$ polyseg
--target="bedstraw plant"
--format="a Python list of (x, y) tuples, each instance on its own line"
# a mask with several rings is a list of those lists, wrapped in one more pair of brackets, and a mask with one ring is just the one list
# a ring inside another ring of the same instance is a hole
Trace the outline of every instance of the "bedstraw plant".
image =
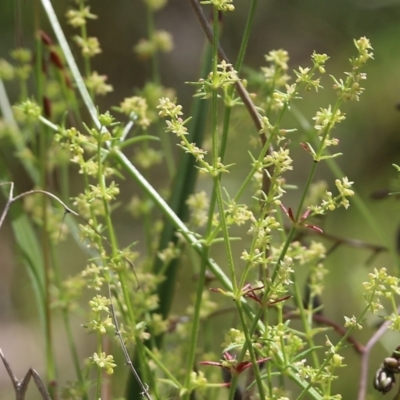
[[(284, 50), (271, 50), (265, 57), (265, 66), (246, 75), (241, 71), (258, 0), (249, 1), (249, 13), (237, 59), (229, 61), (219, 43), (221, 20), (236, 10), (233, 0), (189, 1), (206, 37), (199, 80), (186, 83), (194, 89), (191, 109), (181, 106), (177, 92), (161, 85), (159, 53), (172, 50), (172, 35), (156, 28), (155, 15), (167, 3), (163, 0), (145, 0), (149, 36), (139, 39), (133, 50), (149, 67), (149, 82), (109, 110), (100, 110), (96, 100), (114, 89), (92, 65), (92, 57), (104, 57), (98, 39), (90, 36), (90, 21), (98, 17), (91, 12), (89, 0), (72, 1), (64, 17), (77, 33), (67, 41), (50, 0), (39, 2), (54, 32), (35, 31), (35, 49), (15, 48), (9, 61), (0, 60), (1, 115), (0, 139), (6, 151), (0, 159), (1, 188), (7, 202), (0, 220), (0, 228), (6, 217), (12, 226), (21, 261), (30, 275), (43, 331), (45, 368), (41, 376), (30, 370), (43, 398), (88, 399), (126, 398), (169, 399), (345, 399), (338, 376), (341, 369), (362, 367), (359, 384), (359, 400), (372, 390), (368, 353), (386, 329), (400, 330), (397, 297), (400, 291), (399, 279), (388, 269), (378, 266), (361, 285), (366, 299), (361, 311), (334, 322), (324, 312), (323, 294), (328, 272), (323, 263), (328, 255), (325, 240), (342, 243), (324, 232), (320, 217), (350, 206), (354, 196), (356, 206), (364, 210), (361, 199), (355, 196), (352, 179), (340, 171), (335, 160), (343, 154), (335, 151), (346, 116), (346, 103), (361, 99), (366, 64), (373, 58), (371, 42), (364, 37), (354, 40), (354, 52), (342, 77), (329, 76), (329, 55), (313, 52), (308, 66), (289, 68), (289, 54)], [(55, 359), (58, 314), (62, 316), (76, 380), (66, 383)], [(56, 251), (60, 243), (71, 236), (88, 260), (73, 277), (63, 270)], [(398, 352), (383, 361), (374, 379), (374, 388), (384, 393), (391, 391), (400, 368)], [(309, 121), (300, 111), (310, 92), (320, 92), (324, 86), (333, 87), (336, 96), (329, 105), (322, 104)], [(364, 347), (356, 338), (370, 313), (378, 313), (386, 321)], [(143, 231), (140, 241), (121, 246), (117, 213), (124, 213), (133, 229)], [(82, 336), (89, 331), (93, 350), (82, 355), (78, 350), (71, 315), (83, 315)], [(229, 184), (227, 176), (237, 176), (238, 166), (229, 152), (238, 147), (247, 155), (247, 168), (240, 184)], [(179, 285), (192, 289), (184, 312), (173, 309)], [(2, 81), (17, 80), (20, 90), (18, 99), (12, 107)], [(320, 182), (315, 177), (321, 163), (327, 163), (337, 177), (331, 182)], [(14, 172), (19, 164), (25, 169), (32, 190), (23, 192)], [(309, 168), (306, 181), (292, 185), (290, 171), (296, 168)], [(343, 350), (351, 345), (361, 358), (358, 366), (347, 364)], [(1, 342), (2, 359), (13, 382), (17, 382), (7, 358), (8, 342)], [(311, 162), (305, 167), (295, 161), (298, 148), (306, 152)], [(118, 201), (127, 195), (127, 183), (136, 190), (128, 206)], [(80, 49), (80, 70), (69, 46)], [(80, 191), (76, 194), (70, 183), (79, 176)], [(286, 115), (293, 115), (299, 124), (287, 126)], [(164, 167), (162, 186), (158, 178), (161, 163)], [(196, 277), (191, 284), (178, 281), (183, 278)], [(125, 385), (120, 386), (126, 369), (129, 373)], [(246, 121), (238, 132), (237, 120)]]

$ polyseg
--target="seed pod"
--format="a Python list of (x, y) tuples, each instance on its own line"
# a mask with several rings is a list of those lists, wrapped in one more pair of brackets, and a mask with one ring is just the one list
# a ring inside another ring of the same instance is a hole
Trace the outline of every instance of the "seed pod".
[(43, 100), (42, 102), (43, 106), (44, 116), (49, 119), (51, 118), (51, 103), (49, 98), (45, 96), (43, 96)]
[(399, 373), (400, 371), (400, 367), (399, 360), (393, 357), (388, 357), (384, 359), (383, 365), (386, 370), (395, 373)]
[(396, 347), (396, 348), (392, 354), (392, 357), (396, 359), (396, 360), (400, 360), (400, 346)]
[(63, 63), (58, 53), (53, 50), (51, 50), (50, 53), (50, 60), (54, 66), (56, 66), (58, 69), (63, 70), (64, 68), (64, 67)]
[(50, 46), (54, 43), (53, 42), (49, 35), (43, 31), (41, 29), (38, 33), (40, 38), (45, 45)]
[(371, 199), (376, 200), (380, 200), (385, 199), (389, 197), (390, 190), (386, 189), (380, 189), (373, 191), (370, 195)]
[(384, 394), (390, 391), (393, 387), (395, 383), (395, 377), (394, 373), (384, 367), (382, 367), (377, 370), (373, 384), (375, 389), (380, 392)]

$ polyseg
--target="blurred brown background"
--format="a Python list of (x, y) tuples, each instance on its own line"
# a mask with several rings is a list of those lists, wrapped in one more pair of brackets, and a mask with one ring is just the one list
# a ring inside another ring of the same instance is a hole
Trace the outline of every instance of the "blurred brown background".
[[(397, 175), (391, 163), (400, 164), (400, 112), (396, 110), (396, 104), (400, 102), (400, 0), (261, 0), (259, 6), (245, 61), (246, 65), (255, 69), (265, 65), (264, 54), (273, 49), (284, 48), (290, 53), (290, 67), (309, 66), (311, 52), (327, 53), (331, 58), (327, 64), (327, 72), (340, 77), (349, 67), (348, 59), (355, 54), (352, 38), (369, 37), (374, 48), (375, 60), (367, 64), (366, 90), (359, 103), (345, 104), (343, 108), (349, 118), (334, 131), (340, 140), (339, 150), (346, 155), (337, 161), (362, 197), (381, 227), (386, 243), (375, 234), (355, 207), (346, 212), (340, 210), (325, 222), (325, 229), (333, 234), (361, 239), (373, 243), (395, 246), (397, 232), (400, 222), (400, 207), (393, 198), (377, 202), (370, 199), (370, 193), (377, 189), (388, 188)], [(146, 33), (145, 8), (141, 0), (122, 1), (94, 0), (90, 5), (93, 12), (100, 18), (89, 23), (89, 35), (99, 37), (103, 53), (93, 59), (94, 69), (108, 76), (115, 92), (99, 100), (100, 108), (104, 110), (134, 93), (134, 89), (142, 86), (150, 76), (148, 65), (137, 58), (131, 49)], [(43, 363), (42, 342), (27, 277), (19, 265), (9, 227), (5, 226), (0, 233), (0, 345), (20, 378), (30, 365), (41, 371)], [(165, 8), (157, 13), (157, 28), (168, 30), (174, 37), (174, 50), (169, 55), (161, 55), (162, 82), (165, 86), (176, 88), (179, 102), (188, 110), (194, 88), (184, 83), (197, 79), (204, 37), (188, 1), (170, 0)], [(344, 315), (357, 315), (363, 307), (361, 280), (372, 269), (364, 264), (369, 255), (366, 251), (342, 247), (331, 255), (327, 261), (330, 271), (324, 296), (325, 312), (340, 324)], [(9, 53), (21, 39), (24, 46), (32, 47), (33, 26), (32, 15), (37, 2), (31, 0), (0, 0), (0, 57), (9, 59)], [(248, 10), (248, 0), (235, 0), (236, 12), (226, 15), (223, 21), (222, 45), (231, 60), (235, 60)], [(358, 359), (349, 348), (345, 363), (351, 367), (345, 370), (339, 391), (345, 400), (354, 398), (357, 388), (354, 382), (358, 375)], [(335, 101), (335, 95), (330, 89), (331, 83), (328, 77), (321, 83), (328, 89), (296, 104), (308, 117), (312, 117), (317, 109)], [(399, 334), (386, 335), (371, 361), (371, 375), (386, 354), (399, 344)], [(301, 184), (309, 168), (309, 160), (300, 151), (294, 163), (295, 172), (290, 177), (290, 183)], [(72, 244), (60, 244), (60, 254), (64, 254), (66, 268), (76, 271), (84, 267), (84, 256), (71, 259)], [(9, 398), (10, 382), (0, 364), (0, 398)], [(247, 163), (248, 155), (241, 153), (240, 141), (238, 146), (230, 145), (236, 162)], [(375, 261), (374, 266), (393, 268), (393, 260), (383, 253)], [(135, 236), (127, 219), (119, 221), (121, 236)], [(70, 1), (52, 1), (61, 19), (65, 13)], [(370, 337), (372, 330), (366, 329), (359, 333), (359, 341), (364, 342)], [(42, 13), (42, 29), (54, 37), (45, 17)], [(333, 179), (326, 167), (321, 166), (319, 177)], [(16, 86), (8, 87), (12, 101), (17, 97)], [(61, 365), (68, 365), (69, 361), (59, 348)], [(134, 187), (121, 197), (127, 199), (136, 191)], [(75, 33), (70, 27), (66, 27), (67, 37)]]

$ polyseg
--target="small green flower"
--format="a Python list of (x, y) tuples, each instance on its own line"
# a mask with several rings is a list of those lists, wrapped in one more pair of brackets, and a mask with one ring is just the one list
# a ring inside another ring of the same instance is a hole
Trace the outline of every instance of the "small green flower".
[(175, 119), (183, 115), (182, 109), (182, 105), (177, 105), (172, 101), (168, 98), (163, 97), (165, 98), (160, 98), (159, 103), (160, 104), (156, 107), (160, 110), (159, 112), (159, 116), (164, 118), (169, 117), (167, 118)]
[(41, 109), (34, 101), (28, 100), (20, 104), (18, 108), (22, 111), (29, 120), (38, 120), (41, 115)]
[(137, 117), (137, 124), (144, 129), (148, 128), (151, 122), (148, 115), (148, 108), (147, 101), (143, 97), (137, 96), (132, 96), (134, 97), (125, 98), (123, 102), (120, 103), (119, 111), (127, 115)]
[(288, 52), (285, 50), (280, 49), (278, 50), (273, 50), (268, 53), (269, 54), (265, 56), (266, 61), (271, 63), (275, 65), (279, 68), (284, 71), (288, 70), (288, 66), (289, 56)]
[(81, 272), (81, 276), (85, 278), (87, 282), (87, 286), (89, 289), (93, 289), (97, 291), (101, 289), (103, 285), (105, 280), (102, 274), (104, 270), (104, 268), (99, 266), (94, 263), (91, 263), (86, 266), (86, 268)]
[(249, 219), (253, 217), (253, 213), (249, 210), (248, 209), (247, 205), (238, 205), (235, 201), (231, 200), (228, 204), (226, 211), (227, 217), (227, 224), (230, 225), (234, 224), (238, 226), (242, 225), (248, 221)]
[(99, 121), (100, 122), (102, 126), (106, 126), (106, 127), (111, 125), (115, 120), (115, 118), (108, 112), (110, 111), (106, 111), (106, 113), (102, 114), (101, 113), (98, 117)]
[(31, 50), (24, 48), (19, 48), (15, 49), (10, 53), (12, 58), (22, 64), (30, 63), (32, 60), (32, 54)]
[(209, 200), (206, 191), (200, 191), (190, 195), (186, 202), (188, 206), (191, 215), (190, 222), (193, 227), (199, 227), (203, 226), (207, 223), (208, 217)]
[(111, 318), (111, 317), (107, 316), (104, 320), (98, 319), (100, 320), (92, 320), (89, 322), (88, 327), (91, 331), (97, 332), (102, 335), (106, 334), (108, 330), (115, 330), (115, 327)]
[(83, 57), (93, 57), (98, 54), (102, 52), (99, 41), (96, 37), (89, 37), (85, 39), (79, 36), (74, 36), (74, 40), (81, 49)]
[(91, 7), (87, 6), (85, 7), (84, 7), (79, 10), (74, 9), (68, 10), (66, 14), (67, 22), (69, 24), (75, 28), (81, 27), (85, 25), (87, 19), (97, 19), (97, 15), (91, 13), (89, 8)]
[(325, 73), (325, 71), (324, 66), (326, 62), (330, 57), (325, 54), (319, 54), (314, 52), (312, 56), (312, 60), (314, 64), (315, 67), (318, 67), (320, 73)]
[(286, 93), (276, 90), (274, 91), (273, 96), (273, 105), (275, 109), (279, 109), (280, 110), (289, 105), (293, 100), (298, 98), (297, 95), (297, 88), (296, 84), (289, 85), (285, 84), (286, 89)]
[(153, 148), (149, 147), (136, 151), (133, 159), (135, 163), (136, 164), (144, 169), (148, 169), (155, 165), (159, 164), (162, 162), (163, 156), (162, 152)]
[(289, 155), (290, 151), (287, 149), (280, 148), (279, 150), (273, 152), (265, 157), (263, 161), (264, 167), (266, 168), (272, 165), (276, 168), (278, 168), (280, 173), (293, 169), (292, 165), (291, 165), (293, 161)]
[(307, 90), (311, 90), (309, 89), (314, 88), (317, 93), (318, 89), (323, 87), (320, 84), (320, 79), (312, 79), (314, 71), (309, 68), (303, 68), (300, 66), (298, 71), (294, 71), (295, 75), (296, 74), (297, 78), (296, 82), (299, 83), (304, 83), (305, 85), (305, 89)]
[(100, 368), (105, 370), (107, 374), (111, 375), (114, 371), (112, 370), (117, 366), (114, 362), (113, 356), (111, 355), (106, 356), (106, 352), (101, 352), (100, 355), (96, 353), (93, 354), (93, 357), (91, 357), (92, 362)]
[(5, 60), (4, 59), (0, 59), (0, 78), (4, 80), (9, 80), (13, 79), (14, 75), (15, 75), (15, 71), (13, 66)]
[(183, 136), (188, 134), (187, 128), (184, 126), (187, 121), (182, 120), (181, 118), (176, 118), (178, 119), (171, 120), (167, 120), (166, 123), (167, 127), (165, 131), (174, 133), (179, 137)]
[(100, 295), (96, 295), (89, 303), (90, 306), (92, 311), (96, 313), (103, 311), (107, 313), (109, 312), (109, 307), (111, 303), (110, 299)]
[(107, 75), (100, 75), (95, 71), (93, 71), (91, 75), (89, 77), (85, 78), (85, 83), (88, 89), (93, 91), (95, 94), (100, 95), (104, 95), (108, 93), (113, 91), (113, 86), (105, 83), (107, 79)]
[(233, 4), (232, 5), (233, 0), (208, 0), (206, 1), (201, 1), (201, 4), (211, 4), (216, 7), (219, 11), (234, 11), (235, 8)]
[(150, 58), (156, 51), (156, 47), (155, 43), (149, 40), (145, 39), (140, 39), (138, 43), (134, 46), (133, 50), (140, 58), (144, 60)]
[(170, 52), (173, 48), (173, 41), (172, 36), (169, 32), (162, 30), (158, 30), (154, 32), (153, 42), (157, 50), (166, 53)]
[(233, 67), (232, 64), (228, 63), (223, 59), (217, 66), (217, 71), (215, 75), (212, 71), (209, 73), (206, 79), (201, 79), (196, 82), (192, 82), (190, 83), (198, 87), (195, 96), (203, 99), (207, 99), (211, 98), (213, 92), (218, 90), (223, 92), (223, 96), (225, 103), (231, 106), (241, 103), (237, 99), (233, 99), (228, 96), (228, 89), (235, 85), (239, 80), (237, 72)]
[(331, 105), (327, 108), (321, 108), (317, 111), (316, 116), (312, 118), (315, 122), (314, 128), (318, 131), (318, 134), (322, 134), (327, 129), (332, 129), (335, 124), (342, 122), (345, 118), (345, 114), (342, 114), (340, 110), (338, 110), (334, 113), (332, 110)]
[(365, 37), (361, 37), (361, 38), (357, 40), (353, 40), (356, 47), (359, 52), (359, 57), (355, 60), (357, 60), (357, 66), (359, 66), (367, 62), (369, 58), (370, 59), (373, 59), (373, 53), (368, 50), (373, 50), (373, 49), (370, 43), (370, 40)]
[(181, 254), (181, 251), (174, 243), (170, 242), (167, 247), (157, 253), (158, 258), (166, 265), (170, 263), (173, 259), (177, 259)]
[(168, 0), (144, 0), (145, 4), (153, 11), (157, 11), (161, 9), (166, 5), (167, 1)]
[(346, 316), (344, 316), (345, 322), (345, 327), (352, 327), (357, 329), (360, 330), (362, 329), (362, 325), (358, 322), (356, 317), (354, 316), (353, 316), (350, 318)]
[(197, 372), (193, 371), (190, 376), (190, 388), (191, 390), (204, 388), (205, 389), (206, 388), (208, 383), (207, 379), (202, 371)]

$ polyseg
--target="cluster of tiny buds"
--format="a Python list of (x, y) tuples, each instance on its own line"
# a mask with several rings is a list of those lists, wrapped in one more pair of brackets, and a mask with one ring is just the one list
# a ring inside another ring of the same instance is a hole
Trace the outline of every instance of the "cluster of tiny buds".
[(373, 384), (375, 389), (384, 394), (390, 391), (393, 387), (395, 383), (395, 374), (400, 373), (400, 345), (395, 350), (391, 356), (384, 359), (383, 363), (377, 371), (374, 380)]

